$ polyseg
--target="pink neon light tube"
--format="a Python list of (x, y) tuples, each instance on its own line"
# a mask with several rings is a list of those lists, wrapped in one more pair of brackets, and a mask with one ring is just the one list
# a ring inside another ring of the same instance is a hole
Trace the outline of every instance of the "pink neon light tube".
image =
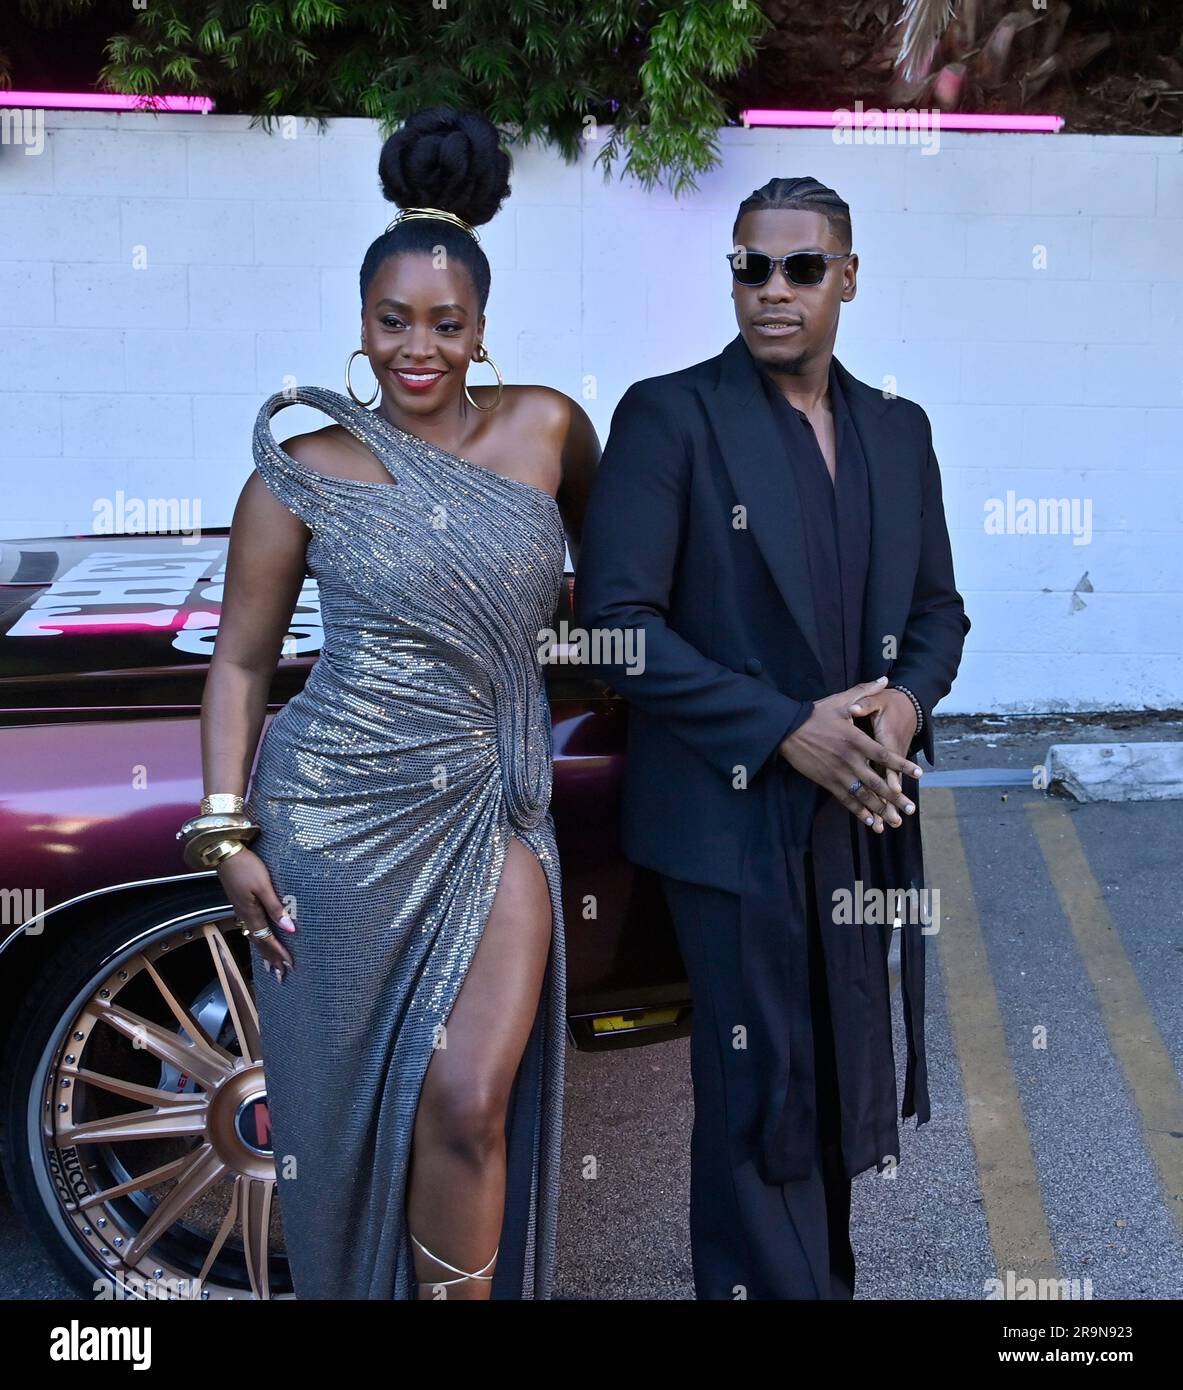
[(915, 128), (917, 114), (922, 114), (945, 130), (1006, 131), (1056, 133), (1064, 126), (1064, 117), (1053, 115), (950, 113), (927, 109), (921, 113), (899, 109), (867, 107), (861, 110), (840, 109), (832, 110), (751, 109), (741, 112), (745, 126), (875, 128), (883, 129)]
[(209, 97), (182, 95), (150, 96), (116, 93), (67, 93), (61, 92), (0, 90), (0, 106), (38, 108), (138, 110), (145, 109), (172, 111), (197, 111), (205, 114), (212, 110), (213, 102)]

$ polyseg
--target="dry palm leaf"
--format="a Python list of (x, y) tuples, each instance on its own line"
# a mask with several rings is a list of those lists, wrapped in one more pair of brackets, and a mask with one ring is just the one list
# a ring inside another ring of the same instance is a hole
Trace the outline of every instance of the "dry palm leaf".
[(940, 40), (954, 13), (953, 0), (905, 0), (903, 11), (897, 23), (903, 29), (897, 65), (899, 75), (904, 83), (913, 81), (927, 73)]

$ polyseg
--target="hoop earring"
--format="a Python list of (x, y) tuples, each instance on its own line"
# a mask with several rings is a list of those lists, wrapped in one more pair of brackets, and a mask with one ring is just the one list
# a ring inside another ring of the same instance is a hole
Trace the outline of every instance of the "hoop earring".
[(366, 355), (362, 349), (356, 349), (350, 356), (347, 363), (345, 378), (348, 394), (359, 406), (368, 407), (376, 400), (380, 392), (380, 387), (376, 379), (374, 393), (368, 400), (364, 401), (357, 397), (351, 385), (350, 374), (352, 363), (355, 357), (359, 355)]
[(479, 355), (475, 360), (479, 362), (487, 362), (492, 366), (497, 378), (497, 397), (493, 404), (487, 407), (482, 407), (477, 404), (469, 392), (467, 382), (465, 382), (464, 393), (470, 404), (476, 409), (486, 413), (496, 408), (501, 402), (504, 384), (502, 375), (496, 364), (490, 356), (482, 343), (478, 346)]

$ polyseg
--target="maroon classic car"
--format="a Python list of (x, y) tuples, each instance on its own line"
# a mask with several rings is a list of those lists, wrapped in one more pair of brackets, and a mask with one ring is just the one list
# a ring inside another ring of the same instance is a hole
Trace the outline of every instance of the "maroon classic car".
[[(201, 798), (198, 706), (219, 618), (227, 533), (89, 536), (0, 542), (0, 973), (9, 1007), (0, 1012), (0, 1156), (15, 1203), (70, 1279), (92, 1297), (99, 1279), (125, 1296), (284, 1297), (291, 1291), (274, 1193), (274, 1171), (247, 940), (234, 923), (215, 873), (188, 870), (174, 834)], [(617, 810), (627, 713), (619, 697), (575, 666), (547, 664), (555, 747), (553, 807), (562, 862), (569, 957), (568, 1036), (578, 1049), (608, 1049), (678, 1036), (688, 1031), (690, 1008), (682, 964), (656, 879), (626, 862), (617, 839)], [(274, 710), (300, 688), (322, 645), (316, 585), (306, 581), (271, 691)], [(571, 620), (571, 575), (553, 624)]]

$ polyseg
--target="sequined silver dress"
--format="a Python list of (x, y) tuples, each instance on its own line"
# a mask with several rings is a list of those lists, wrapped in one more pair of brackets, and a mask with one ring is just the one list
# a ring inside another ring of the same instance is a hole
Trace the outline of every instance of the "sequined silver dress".
[[(424, 1075), (488, 919), (511, 834), (520, 837), (541, 861), (551, 897), (553, 935), (539, 1007), (513, 1090), (507, 1124), (506, 1215), (492, 1290), (494, 1298), (548, 1298), (553, 1273), (565, 1039), (565, 953), (559, 866), (551, 813), (552, 740), (537, 634), (551, 624), (563, 575), (566, 537), (556, 501), (542, 490), (436, 448), (331, 389), (303, 387), (270, 396), (258, 413), (253, 440), (254, 463), (267, 486), (312, 531), (306, 561), (320, 588), (325, 644), (304, 688), (275, 716), (263, 739), (246, 806), (263, 829), (255, 844), (281, 897), (294, 898), (297, 935), (285, 938), (297, 964), (280, 985), (266, 970), (251, 939), (280, 1210), (296, 1298), (409, 1299), (417, 1295), (405, 1204), (412, 1129)], [(269, 420), (281, 407), (296, 401), (324, 410), (371, 449), (391, 473), (390, 483), (328, 477), (293, 460), (274, 439)]]

